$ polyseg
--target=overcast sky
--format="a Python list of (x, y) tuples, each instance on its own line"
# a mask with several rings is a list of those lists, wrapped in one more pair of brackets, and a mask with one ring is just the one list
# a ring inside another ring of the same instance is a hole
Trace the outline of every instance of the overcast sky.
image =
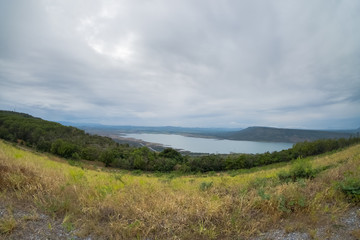
[(215, 0), (38, 0), (0, 0), (0, 109), (24, 112), (49, 120), (125, 125), (212, 127), (233, 127), (264, 126), (319, 129), (332, 128), (360, 128), (360, 0), (310, 0), (306, 1), (278, 0), (221, 1)]

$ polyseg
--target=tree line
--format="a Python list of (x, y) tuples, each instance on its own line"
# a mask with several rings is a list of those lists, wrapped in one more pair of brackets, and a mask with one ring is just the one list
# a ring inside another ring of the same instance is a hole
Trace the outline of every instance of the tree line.
[(119, 144), (110, 138), (96, 135), (91, 135), (82, 130), (69, 126), (64, 126), (58, 123), (44, 120), (33, 117), (27, 114), (8, 111), (0, 111), (0, 138), (13, 142), (28, 146), (42, 152), (48, 152), (66, 158), (76, 160), (83, 159), (93, 161), (101, 161), (107, 166), (115, 167), (132, 170), (155, 171), (167, 172), (175, 170), (183, 172), (199, 172), (231, 170), (249, 168), (280, 162), (284, 162), (303, 157), (311, 156), (343, 148), (360, 142), (360, 138), (356, 137), (336, 139), (326, 139), (309, 142), (303, 142), (294, 144), (292, 148), (286, 150), (256, 154), (214, 154), (199, 156), (193, 156), (183, 155), (171, 148), (166, 148), (161, 153), (154, 152), (146, 147), (137, 148), (131, 147), (127, 144)]

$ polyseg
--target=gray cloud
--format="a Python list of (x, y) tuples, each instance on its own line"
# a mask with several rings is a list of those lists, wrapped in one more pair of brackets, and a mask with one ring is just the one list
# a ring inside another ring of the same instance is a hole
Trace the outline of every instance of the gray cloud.
[(358, 108), (360, 99), (360, 33), (357, 29), (360, 24), (360, 3), (356, 1), (219, 1), (109, 1), (56, 1), (42, 0), (0, 2), (0, 108), (23, 111), (51, 120), (83, 121), (110, 124), (244, 127), (251, 125), (263, 125), (283, 127), (331, 128), (354, 128), (360, 126), (360, 112)]

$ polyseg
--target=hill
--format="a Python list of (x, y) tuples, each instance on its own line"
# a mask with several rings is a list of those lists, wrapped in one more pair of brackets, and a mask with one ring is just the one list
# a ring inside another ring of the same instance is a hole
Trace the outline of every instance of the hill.
[(180, 135), (197, 137), (208, 138), (218, 138), (218, 136), (228, 133), (238, 131), (242, 129), (238, 128), (191, 128), (168, 126), (153, 127), (149, 126), (114, 126), (106, 125), (84, 124), (73, 124), (70, 126), (76, 126), (79, 128), (84, 130), (89, 133), (93, 134), (97, 134), (103, 136), (111, 136), (129, 133), (149, 133), (172, 134), (176, 134)]
[(360, 194), (360, 144), (330, 154), (244, 170), (216, 173), (186, 175), (130, 172), (109, 169), (81, 163), (77, 166), (70, 166), (66, 160), (49, 155), (29, 152), (0, 140), (0, 239), (167, 239), (347, 239), (352, 240), (359, 239), (360, 233), (358, 223), (360, 219), (358, 214)]
[(234, 140), (256, 141), (275, 142), (289, 142), (294, 143), (306, 141), (312, 141), (320, 139), (331, 139), (348, 138), (351, 136), (356, 136), (356, 129), (350, 132), (334, 131), (312, 130), (290, 129), (279, 128), (263, 127), (250, 127), (239, 131), (230, 132), (219, 135), (224, 138)]
[(85, 133), (84, 131), (74, 127), (64, 126), (58, 123), (48, 121), (25, 114), (13, 112), (0, 111), (0, 138), (43, 152), (51, 153), (69, 160), (70, 161), (78, 161), (85, 160), (102, 162), (108, 167), (115, 167), (123, 169), (133, 170), (167, 172), (176, 170), (184, 173), (191, 172), (198, 172), (219, 171), (249, 168), (259, 166), (266, 165), (278, 162), (287, 162), (300, 157), (304, 157), (316, 155), (346, 147), (360, 142), (360, 138), (318, 140), (313, 142), (306, 142), (294, 144), (292, 148), (278, 152), (258, 154), (235, 154), (225, 155), (215, 154), (196, 156), (183, 155), (171, 148), (166, 148), (160, 152), (156, 152), (145, 146), (137, 148), (124, 144), (120, 144), (109, 138)]
[(354, 137), (359, 137), (360, 129), (346, 130), (314, 130), (294, 129), (263, 127), (249, 127), (245, 129), (223, 128), (189, 128), (165, 126), (163, 127), (153, 127), (131, 126), (112, 126), (89, 124), (74, 124), (72, 125), (84, 130), (89, 133), (105, 136), (116, 136), (123, 133), (151, 133), (174, 134), (189, 136), (235, 140), (269, 142), (287, 142), (294, 143), (306, 141), (313, 141), (321, 139), (334, 139)]
[(241, 130), (240, 128), (206, 128), (186, 127), (164, 126), (133, 126), (111, 125), (107, 125), (91, 124), (79, 123), (61, 122), (63, 125), (74, 126), (87, 131), (97, 130), (117, 132), (128, 133), (153, 133), (176, 134), (198, 134), (205, 135), (211, 133), (231, 132)]
[(76, 160), (80, 159), (84, 159), (92, 161), (97, 160), (106, 161), (105, 157), (107, 150), (116, 148), (120, 151), (125, 152), (132, 149), (125, 145), (119, 145), (110, 138), (96, 135), (91, 135), (77, 128), (69, 126), (64, 126), (56, 122), (48, 121), (23, 113), (7, 111), (0, 111), (0, 138), (17, 143), (19, 143), (35, 149), (42, 152), (50, 152), (59, 156)]

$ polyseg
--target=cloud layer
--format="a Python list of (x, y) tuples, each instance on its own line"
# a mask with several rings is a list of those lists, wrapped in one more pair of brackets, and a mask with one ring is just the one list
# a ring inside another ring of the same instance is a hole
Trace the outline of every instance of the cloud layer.
[(111, 1), (79, 0), (71, 1), (35, 0), (23, 1), (13, 0), (0, 3), (0, 108), (26, 112), (51, 120), (63, 120), (79, 122), (94, 122), (107, 124), (196, 126), (205, 127), (244, 127), (254, 125), (311, 128), (354, 128), (360, 126), (360, 14), (360, 2), (355, 0), (341, 1), (210, 1), (159, 0), (145, 1)]

